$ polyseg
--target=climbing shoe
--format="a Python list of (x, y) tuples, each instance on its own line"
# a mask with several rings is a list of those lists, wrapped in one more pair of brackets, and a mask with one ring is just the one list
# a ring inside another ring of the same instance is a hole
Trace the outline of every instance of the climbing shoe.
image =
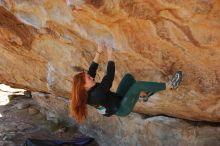
[(155, 93), (153, 92), (147, 92), (149, 93), (145, 96), (140, 96), (138, 97), (144, 101), (142, 102), (147, 102), (150, 96), (151, 96)]
[(183, 71), (177, 71), (173, 76), (170, 82), (170, 85), (172, 86), (172, 90), (173, 89), (179, 88), (178, 87), (182, 80), (182, 75), (183, 77), (182, 72)]

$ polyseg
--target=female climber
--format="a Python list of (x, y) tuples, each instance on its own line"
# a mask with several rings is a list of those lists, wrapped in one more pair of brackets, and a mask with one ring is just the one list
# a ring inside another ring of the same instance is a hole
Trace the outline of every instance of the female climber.
[[(91, 64), (89, 68), (88, 72), (81, 72), (77, 74), (73, 77), (72, 86), (71, 100), (70, 107), (70, 113), (72, 117), (74, 117), (77, 122), (81, 123), (86, 119), (87, 115), (87, 104), (88, 104), (96, 108), (99, 112), (105, 116), (117, 115), (118, 116), (127, 116), (132, 110), (135, 104), (140, 97), (143, 97), (144, 101), (145, 101), (153, 94), (159, 91), (172, 88), (176, 89), (180, 83), (182, 79), (182, 72), (180, 71), (176, 72), (171, 80), (167, 83), (163, 83), (140, 81), (136, 81), (131, 74), (126, 74), (121, 81), (116, 92), (110, 91), (115, 74), (115, 64), (112, 57), (112, 47), (111, 47), (105, 43), (99, 43), (94, 59)], [(106, 74), (103, 78), (100, 83), (96, 83), (94, 78), (95, 78), (98, 65), (99, 56), (104, 51), (102, 50), (106, 48), (108, 61)]]

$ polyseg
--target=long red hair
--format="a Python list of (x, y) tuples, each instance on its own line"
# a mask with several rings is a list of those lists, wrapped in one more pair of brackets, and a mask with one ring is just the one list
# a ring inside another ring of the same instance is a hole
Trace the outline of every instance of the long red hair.
[(86, 73), (82, 72), (80, 73), (79, 73), (73, 77), (72, 86), (71, 100), (70, 111), (71, 116), (74, 117), (77, 122), (81, 123), (86, 119), (87, 115), (87, 101), (88, 97), (87, 92), (84, 86), (85, 82), (85, 74)]

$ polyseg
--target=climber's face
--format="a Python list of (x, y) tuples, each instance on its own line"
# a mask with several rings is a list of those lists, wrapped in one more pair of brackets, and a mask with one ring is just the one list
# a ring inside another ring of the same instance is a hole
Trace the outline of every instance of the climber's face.
[(94, 86), (96, 84), (94, 78), (92, 77), (87, 73), (85, 73), (84, 80), (85, 78), (85, 83), (84, 87), (88, 90)]

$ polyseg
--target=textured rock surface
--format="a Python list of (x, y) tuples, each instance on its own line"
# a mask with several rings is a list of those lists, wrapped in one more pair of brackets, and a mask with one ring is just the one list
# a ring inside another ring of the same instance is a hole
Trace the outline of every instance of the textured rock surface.
[[(80, 131), (95, 138), (100, 146), (166, 146), (220, 146), (220, 128), (219, 124), (215, 123), (211, 124), (202, 122), (193, 122), (172, 118), (161, 116), (152, 117), (148, 117), (133, 113), (128, 116), (124, 118), (120, 118), (116, 116), (114, 116), (107, 118), (102, 117), (100, 114), (91, 107), (89, 107), (89, 113), (88, 120), (83, 124), (79, 125)], [(67, 113), (68, 107), (68, 100), (63, 98), (58, 98), (54, 96), (35, 93), (33, 95), (34, 100), (38, 102), (41, 106), (41, 110), (42, 110), (47, 114), (51, 111), (59, 117), (58, 121), (64, 121), (74, 125), (77, 124), (69, 118)]]
[(33, 27), (25, 25), (18, 20), (14, 15), (10, 13), (4, 8), (0, 6), (0, 20), (1, 18), (0, 27), (0, 50), (1, 54), (0, 65), (0, 82), (23, 88), (28, 88), (32, 90), (43, 91), (47, 91), (46, 69), (46, 65), (47, 61), (36, 53), (32, 51), (31, 45), (34, 39), (34, 33), (37, 31)]
[[(118, 83), (124, 73), (129, 72), (133, 73), (137, 79), (162, 82), (167, 81), (169, 76), (173, 74), (176, 70), (182, 70), (185, 74), (182, 86), (176, 91), (168, 91), (159, 93), (155, 95), (146, 103), (138, 103), (135, 109), (136, 112), (154, 115), (163, 114), (187, 119), (211, 121), (220, 121), (220, 92), (219, 88), (220, 82), (219, 78), (220, 74), (220, 4), (219, 0), (192, 0), (188, 1), (166, 0), (150, 0), (146, 1), (142, 0), (116, 0), (112, 1), (102, 0), (69, 1), (68, 6), (65, 0), (47, 0), (41, 1), (35, 0), (31, 1), (25, 0), (0, 0), (0, 50), (1, 54), (0, 65), (0, 81), (10, 85), (35, 91), (48, 92), (63, 97), (68, 97), (71, 83), (71, 76), (75, 73), (72, 69), (73, 65), (87, 68), (93, 57), (97, 41), (104, 40), (114, 45), (117, 68), (116, 77), (113, 89), (116, 89)], [(105, 64), (101, 64), (97, 80), (101, 78), (105, 68)], [(102, 56), (103, 63), (106, 56)]]
[[(0, 145), (3, 146), (23, 146), (27, 138), (38, 139), (53, 139), (72, 140), (72, 138), (83, 134), (74, 126), (75, 127), (66, 127), (61, 123), (56, 124), (50, 121), (46, 120), (45, 116), (39, 112), (35, 113), (38, 111), (39, 107), (34, 100), (23, 95), (13, 95), (13, 99), (7, 104), (2, 104), (2, 99), (7, 97), (3, 97), (3, 94), (8, 95), (12, 94), (8, 92), (1, 92), (0, 90)], [(27, 102), (30, 106), (29, 108), (21, 109), (18, 110), (16, 107), (17, 104), (27, 104)], [(88, 144), (88, 146), (98, 146), (98, 145), (94, 140), (92, 143)], [(34, 108), (36, 112), (32, 112)], [(31, 113), (30, 109), (32, 109)]]

